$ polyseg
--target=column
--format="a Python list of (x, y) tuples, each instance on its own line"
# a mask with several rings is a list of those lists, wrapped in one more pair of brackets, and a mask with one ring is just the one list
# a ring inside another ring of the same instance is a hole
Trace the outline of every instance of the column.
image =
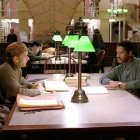
[(125, 40), (126, 39), (125, 34), (125, 18), (123, 21), (123, 40)]
[(118, 28), (118, 32), (119, 30), (118, 37), (118, 42), (122, 41), (121, 40), (121, 21), (119, 19), (118, 23), (119, 21)]
[(109, 25), (109, 34), (110, 32), (109, 37), (109, 42), (112, 42), (112, 22), (110, 22)]
[(28, 19), (20, 19), (19, 22), (19, 31), (20, 41), (25, 41), (26, 43), (26, 39), (28, 43), (29, 39), (29, 32)]

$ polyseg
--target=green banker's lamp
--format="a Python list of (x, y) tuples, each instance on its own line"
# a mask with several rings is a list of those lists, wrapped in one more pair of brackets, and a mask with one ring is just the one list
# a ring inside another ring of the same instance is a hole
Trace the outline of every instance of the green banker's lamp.
[(75, 90), (74, 94), (71, 99), (71, 102), (78, 103), (84, 103), (88, 102), (88, 97), (87, 97), (85, 92), (81, 87), (81, 66), (82, 56), (82, 52), (95, 52), (95, 50), (88, 36), (81, 36), (81, 37), (78, 42), (75, 48), (74, 47), (74, 51), (78, 52), (79, 69), (78, 76), (78, 88), (79, 89)]
[(79, 38), (79, 36), (77, 35), (66, 35), (66, 36), (63, 41), (62, 43), (64, 46), (68, 46), (68, 52), (69, 50), (68, 55), (68, 62), (69, 66), (68, 73), (67, 72), (66, 77), (73, 77), (73, 74), (71, 72), (71, 48), (74, 48), (78, 42)]
[(60, 60), (59, 51), (59, 42), (63, 41), (62, 40), (61, 36), (59, 34), (55, 34), (52, 39), (53, 41), (54, 39), (55, 43), (56, 55), (59, 57), (55, 57), (59, 60)]

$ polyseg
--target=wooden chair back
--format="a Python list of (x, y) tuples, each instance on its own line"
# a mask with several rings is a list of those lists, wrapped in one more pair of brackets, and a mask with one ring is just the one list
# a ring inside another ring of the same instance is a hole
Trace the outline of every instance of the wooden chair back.
[[(47, 58), (44, 65), (44, 74), (65, 74), (69, 72), (69, 60), (68, 56), (62, 56), (54, 55), (54, 56)], [(73, 59), (75, 58), (71, 58), (71, 67), (70, 72), (72, 73), (76, 73), (77, 69), (77, 64), (75, 60)]]
[(104, 66), (103, 61), (105, 57), (105, 50), (100, 50), (97, 55), (97, 63), (95, 64), (91, 64), (89, 65), (90, 73), (99, 73), (101, 70), (101, 73), (104, 73)]

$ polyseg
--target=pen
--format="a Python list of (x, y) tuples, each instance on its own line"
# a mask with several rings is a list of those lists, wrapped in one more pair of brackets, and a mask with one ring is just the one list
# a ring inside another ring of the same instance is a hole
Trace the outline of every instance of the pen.
[(45, 89), (45, 83), (46, 82), (42, 81), (42, 84)]

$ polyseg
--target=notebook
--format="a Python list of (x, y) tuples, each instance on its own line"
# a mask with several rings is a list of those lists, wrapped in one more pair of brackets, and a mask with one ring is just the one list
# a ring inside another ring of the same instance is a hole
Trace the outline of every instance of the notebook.
[(62, 101), (61, 100), (57, 100), (57, 98), (53, 96), (38, 96), (32, 97), (19, 94), (17, 96), (16, 102), (17, 100), (17, 105), (19, 109), (19, 110), (23, 111), (38, 110), (44, 110), (48, 109), (46, 110), (55, 109), (60, 109), (64, 108), (64, 105)]

